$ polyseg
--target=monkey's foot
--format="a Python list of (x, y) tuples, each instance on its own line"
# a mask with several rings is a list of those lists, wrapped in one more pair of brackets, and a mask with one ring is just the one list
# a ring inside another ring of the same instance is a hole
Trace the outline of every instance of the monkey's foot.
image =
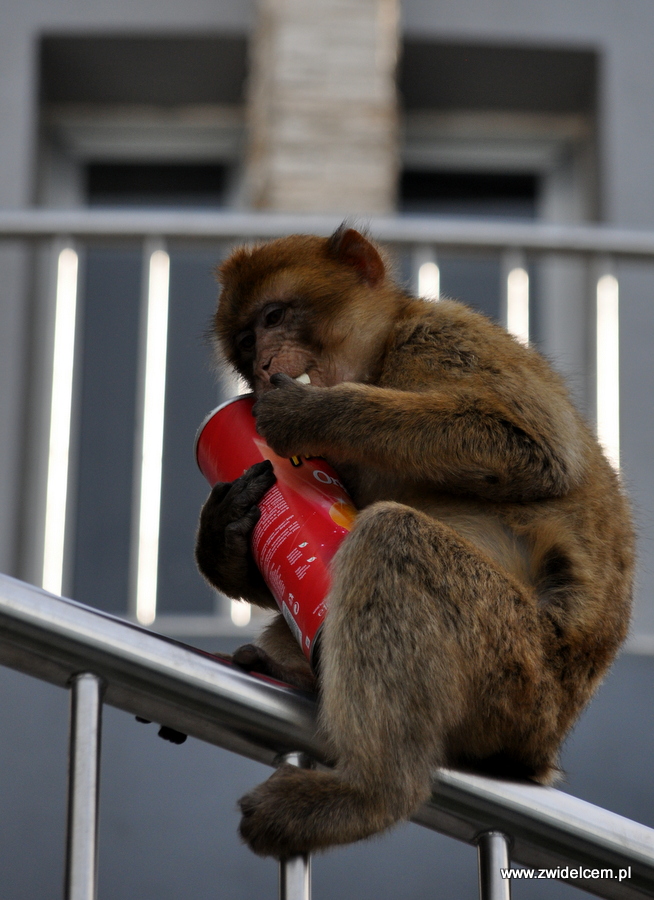
[(306, 691), (316, 691), (316, 680), (314, 675), (303, 667), (296, 667), (277, 663), (272, 657), (261, 648), (254, 644), (246, 644), (237, 649), (232, 657), (233, 663), (248, 672), (256, 672), (294, 686)]
[(273, 856), (282, 859), (323, 849), (333, 845), (347, 843), (367, 837), (390, 826), (397, 817), (389, 814), (382, 797), (370, 797), (332, 772), (301, 769), (284, 764), (265, 782), (239, 800), (242, 816), (239, 831), (241, 837), (256, 854), (263, 856)]
[(266, 781), (241, 798), (239, 804), (242, 814), (239, 831), (241, 837), (257, 855), (284, 858), (313, 851), (317, 847), (307, 832), (309, 824), (306, 819), (308, 806), (315, 807), (318, 800), (313, 782), (314, 773), (301, 770), (289, 765), (283, 765)]

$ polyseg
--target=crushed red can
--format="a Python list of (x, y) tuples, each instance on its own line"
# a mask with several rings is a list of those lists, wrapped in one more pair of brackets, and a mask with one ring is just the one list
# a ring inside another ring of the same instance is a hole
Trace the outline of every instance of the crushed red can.
[(196, 458), (201, 471), (211, 485), (235, 480), (254, 464), (266, 459), (272, 462), (277, 481), (260, 501), (261, 516), (251, 535), (253, 556), (288, 625), (310, 662), (315, 665), (319, 635), (326, 612), (325, 599), (330, 586), (329, 564), (336, 550), (351, 528), (357, 511), (333, 468), (321, 457), (285, 459), (274, 453), (256, 430), (252, 409), (255, 401), (253, 395), (243, 395), (227, 401), (211, 412), (200, 427), (196, 440)]

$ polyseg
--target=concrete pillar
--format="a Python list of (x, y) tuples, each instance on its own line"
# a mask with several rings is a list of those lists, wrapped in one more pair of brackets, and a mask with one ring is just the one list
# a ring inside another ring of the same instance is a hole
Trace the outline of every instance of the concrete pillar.
[(395, 76), (398, 41), (398, 0), (259, 0), (257, 26), (252, 40), (248, 106), (249, 143), (246, 172), (246, 197), (250, 207), (290, 212), (331, 212), (345, 214), (375, 214), (391, 212), (394, 208), (398, 165), (398, 121)]

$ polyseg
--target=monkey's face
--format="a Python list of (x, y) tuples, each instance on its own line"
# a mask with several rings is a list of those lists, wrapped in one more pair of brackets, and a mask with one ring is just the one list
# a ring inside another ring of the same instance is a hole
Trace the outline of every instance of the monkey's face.
[(270, 378), (280, 372), (303, 382), (325, 387), (347, 380), (357, 380), (357, 355), (347, 351), (346, 322), (332, 324), (314, 313), (316, 306), (320, 307), (301, 277), (287, 271), (272, 277), (253, 306), (252, 314), (246, 324), (234, 336), (233, 342), (237, 355), (237, 369), (246, 377), (257, 397), (271, 388)]
[(270, 378), (279, 372), (324, 388), (345, 381), (366, 381), (388, 331), (388, 322), (395, 317), (396, 309), (390, 317), (384, 298), (392, 293), (383, 289), (384, 267), (376, 249), (359, 234), (350, 229), (329, 239), (295, 236), (255, 247), (238, 249), (218, 270), (223, 290), (215, 320), (216, 336), (225, 357), (246, 380), (257, 397), (271, 388)]

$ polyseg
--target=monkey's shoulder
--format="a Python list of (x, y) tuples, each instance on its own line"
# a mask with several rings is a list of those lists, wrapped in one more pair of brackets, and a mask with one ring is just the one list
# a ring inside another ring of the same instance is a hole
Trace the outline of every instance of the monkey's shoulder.
[(427, 378), (436, 376), (457, 378), (475, 374), (496, 376), (506, 370), (533, 364), (535, 354), (521, 345), (501, 327), (485, 316), (454, 300), (442, 300), (437, 303), (416, 301), (411, 307), (408, 315), (396, 323), (386, 360), (384, 375), (390, 379), (403, 370), (415, 378), (422, 371)]

